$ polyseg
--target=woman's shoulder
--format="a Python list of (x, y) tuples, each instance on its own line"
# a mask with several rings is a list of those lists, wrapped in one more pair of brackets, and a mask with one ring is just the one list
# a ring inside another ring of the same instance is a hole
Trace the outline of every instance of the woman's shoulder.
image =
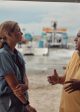
[(18, 57), (21, 62), (21, 63), (25, 63), (24, 58), (24, 57), (21, 52), (17, 50)]
[(23, 56), (20, 51), (17, 50), (17, 53), (20, 58), (23, 58)]
[(8, 52), (3, 48), (5, 47), (1, 48), (0, 49), (0, 54), (6, 54)]
[(0, 51), (0, 57), (6, 58), (10, 58), (8, 51), (3, 48), (1, 48)]

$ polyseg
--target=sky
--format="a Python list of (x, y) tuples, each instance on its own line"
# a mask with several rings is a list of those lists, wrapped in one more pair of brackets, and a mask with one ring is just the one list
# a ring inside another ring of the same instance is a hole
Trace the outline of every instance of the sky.
[[(23, 31), (23, 32), (27, 32), (33, 34), (41, 34), (43, 27), (51, 27), (52, 22), (56, 21), (57, 23), (57, 27), (60, 28), (67, 28), (67, 30), (68, 34), (73, 36), (74, 34), (74, 37), (80, 28), (80, 3), (65, 3), (59, 2), (61, 3), (57, 2), (36, 2), (32, 1), (34, 2), (28, 1), (0, 1), (0, 23), (6, 20), (14, 20), (18, 22)], [(24, 31), (23, 29), (25, 28), (26, 30)]]

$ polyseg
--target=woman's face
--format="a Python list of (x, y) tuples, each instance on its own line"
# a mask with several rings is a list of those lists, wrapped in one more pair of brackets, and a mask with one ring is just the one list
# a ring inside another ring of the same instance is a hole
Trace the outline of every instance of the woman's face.
[(78, 33), (75, 39), (74, 39), (76, 46), (76, 51), (77, 49), (80, 53), (80, 32), (78, 32)]
[(21, 31), (20, 27), (17, 25), (16, 26), (13, 33), (14, 33), (14, 36), (15, 38), (18, 42), (22, 40), (23, 36), (22, 37), (23, 33)]
[(23, 33), (21, 31), (19, 26), (16, 22), (12, 21), (8, 21), (3, 23), (0, 25), (0, 34), (1, 36), (5, 41), (14, 45), (22, 40), (23, 36), (22, 37)]

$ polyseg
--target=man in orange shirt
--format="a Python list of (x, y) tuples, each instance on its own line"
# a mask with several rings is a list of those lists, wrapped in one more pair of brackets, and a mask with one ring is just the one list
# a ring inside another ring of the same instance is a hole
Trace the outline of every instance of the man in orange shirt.
[(48, 77), (48, 82), (52, 84), (52, 85), (57, 84), (63, 84), (62, 96), (61, 99), (60, 108), (59, 112), (80, 112), (80, 30), (77, 35), (77, 36), (74, 41), (75, 41), (76, 47), (76, 49), (73, 54), (71, 59), (68, 64), (66, 68), (66, 70), (64, 74), (64, 76), (59, 76), (55, 68), (53, 75), (49, 76)]

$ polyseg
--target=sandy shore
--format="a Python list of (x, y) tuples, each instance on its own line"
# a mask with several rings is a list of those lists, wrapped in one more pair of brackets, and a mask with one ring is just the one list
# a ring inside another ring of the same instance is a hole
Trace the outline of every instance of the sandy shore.
[(41, 76), (37, 76), (33, 75), (34, 76), (29, 76), (30, 84), (30, 90), (29, 91), (30, 95), (30, 99), (31, 103), (35, 108), (36, 106), (37, 111), (40, 112), (58, 112), (60, 100), (61, 93), (61, 89), (62, 87), (60, 85), (52, 86), (49, 84), (48, 84), (47, 80), (47, 76), (45, 75), (46, 76), (39, 75)]
[(40, 112), (59, 112), (60, 99), (62, 87), (63, 86), (58, 84), (54, 86), (53, 86), (49, 84), (47, 80), (47, 76), (52, 73), (53, 68), (56, 68), (59, 74), (62, 75), (64, 71), (63, 68), (64, 65), (65, 67), (70, 58), (73, 52), (73, 50), (61, 49), (51, 49), (49, 52), (49, 56), (26, 56), (24, 57), (26, 61), (27, 65), (26, 65), (29, 81), (30, 85), (29, 90), (29, 95), (31, 104), (35, 107), (36, 107), (37, 111)]

